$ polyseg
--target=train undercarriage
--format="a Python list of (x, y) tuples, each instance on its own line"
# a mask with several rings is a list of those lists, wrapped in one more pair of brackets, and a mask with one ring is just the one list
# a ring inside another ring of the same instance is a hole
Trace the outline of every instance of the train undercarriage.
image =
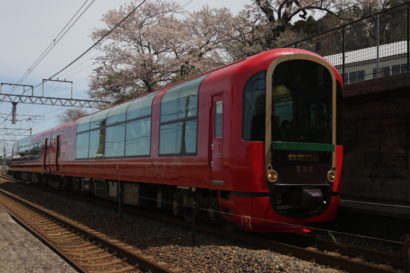
[(20, 172), (11, 172), (10, 174), (15, 178), (24, 182), (37, 184), (55, 189), (86, 195), (94, 196), (98, 198), (106, 199), (126, 205), (136, 206), (142, 208), (154, 208), (169, 212), (177, 216), (181, 216), (189, 221), (192, 219), (194, 208), (196, 214), (204, 215), (213, 222), (223, 222), (220, 211), (218, 198), (228, 198), (227, 192), (215, 191), (190, 187), (151, 184), (120, 181), (105, 180), (81, 177), (63, 176), (36, 173)]

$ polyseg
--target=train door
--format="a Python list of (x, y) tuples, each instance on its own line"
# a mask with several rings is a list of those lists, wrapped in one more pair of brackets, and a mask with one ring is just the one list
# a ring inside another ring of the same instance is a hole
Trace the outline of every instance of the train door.
[(48, 154), (49, 146), (48, 148), (49, 144), (49, 140), (47, 137), (44, 142), (44, 148), (43, 165), (44, 171), (47, 171), (48, 167), (48, 158), (49, 158)]
[(224, 181), (222, 169), (223, 169), (223, 99), (222, 95), (217, 95), (212, 97), (212, 105), (210, 121), (210, 130), (211, 134), (210, 139), (210, 150), (209, 148), (210, 156), (210, 160), (209, 162), (211, 170), (211, 174), (212, 184), (217, 185), (223, 185)]
[(59, 166), (60, 140), (60, 135), (53, 135), (51, 139), (48, 151), (49, 164), (49, 168), (51, 172), (54, 172), (59, 170)]
[(56, 171), (59, 171), (59, 167), (60, 151), (60, 147), (61, 137), (59, 134), (56, 139), (55, 152), (55, 165)]

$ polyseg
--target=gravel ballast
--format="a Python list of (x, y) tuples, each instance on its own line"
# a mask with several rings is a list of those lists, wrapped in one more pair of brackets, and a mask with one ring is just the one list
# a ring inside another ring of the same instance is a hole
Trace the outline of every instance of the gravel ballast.
[(92, 204), (63, 197), (24, 185), (16, 183), (4, 183), (0, 186), (29, 200), (79, 222), (107, 235), (140, 249), (146, 254), (179, 268), (183, 272), (336, 272), (345, 272), (337, 269), (329, 268), (308, 261), (304, 261), (291, 256), (284, 255), (267, 250), (257, 249), (220, 238), (204, 234), (196, 233), (196, 246), (191, 246), (191, 231), (181, 227), (174, 226), (138, 216), (126, 214), (120, 220), (116, 211)]
[(76, 271), (56, 254), (27, 231), (19, 225), (0, 207), (0, 272), (5, 273), (23, 273), (27, 272), (34, 273), (52, 272), (67, 273), (75, 273)]

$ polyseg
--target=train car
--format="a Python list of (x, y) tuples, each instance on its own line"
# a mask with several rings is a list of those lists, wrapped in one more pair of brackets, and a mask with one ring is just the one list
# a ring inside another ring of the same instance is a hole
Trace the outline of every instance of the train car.
[(11, 172), (19, 178), (112, 199), (117, 199), (121, 183), (124, 203), (139, 206), (154, 206), (169, 210), (177, 214), (191, 215), (190, 208), (194, 201), (197, 207), (205, 209), (210, 219), (232, 223), (247, 231), (302, 231), (298, 226), (334, 219), (338, 205), (342, 166), (343, 148), (340, 142), (340, 123), (342, 84), (338, 71), (320, 56), (304, 50), (285, 48), (265, 52), (101, 111), (75, 121), (19, 141), (14, 145)]

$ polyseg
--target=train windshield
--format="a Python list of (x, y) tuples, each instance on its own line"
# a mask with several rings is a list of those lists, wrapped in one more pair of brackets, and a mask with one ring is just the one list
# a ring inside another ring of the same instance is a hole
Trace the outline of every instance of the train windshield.
[(273, 76), (273, 87), (272, 140), (277, 141), (305, 142), (326, 143), (331, 143), (331, 112), (332, 84), (330, 75), (327, 69), (317, 63), (304, 60), (295, 60), (279, 64), (275, 70)]
[[(272, 106), (272, 141), (298, 142), (323, 143), (331, 143), (332, 84), (331, 76), (326, 68), (317, 63), (305, 60), (294, 60), (280, 63), (275, 70), (273, 75)], [(250, 79), (245, 88), (244, 101), (244, 112), (243, 135), (244, 139), (252, 141), (264, 141), (265, 101), (265, 83), (266, 71), (258, 73)]]

